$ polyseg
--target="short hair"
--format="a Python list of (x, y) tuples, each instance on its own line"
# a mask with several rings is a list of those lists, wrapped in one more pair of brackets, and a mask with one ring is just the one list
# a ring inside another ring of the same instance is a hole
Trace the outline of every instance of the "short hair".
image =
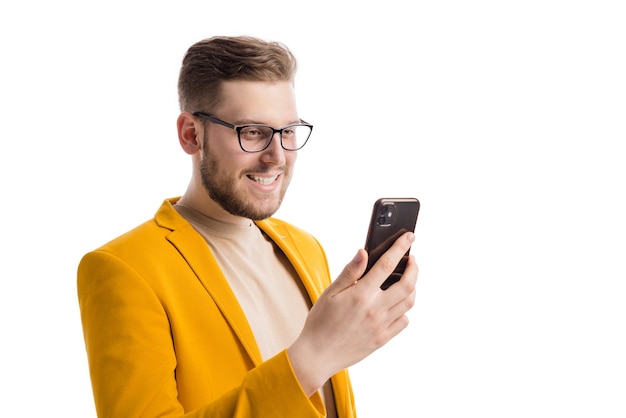
[(278, 42), (265, 41), (257, 38), (245, 36), (230, 37), (222, 36), (216, 36), (196, 42), (188, 49), (183, 59), (178, 82), (179, 103), (181, 111), (199, 111), (210, 112), (219, 105), (221, 98), (220, 94), (222, 81), (238, 79), (252, 81), (293, 81), (297, 65), (295, 57), (286, 46)]

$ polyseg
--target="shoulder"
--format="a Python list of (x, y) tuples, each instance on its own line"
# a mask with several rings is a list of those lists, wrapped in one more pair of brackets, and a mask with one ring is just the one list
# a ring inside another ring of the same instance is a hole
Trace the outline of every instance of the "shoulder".
[(123, 259), (130, 258), (142, 258), (143, 255), (147, 258), (154, 258), (154, 255), (161, 253), (167, 249), (170, 249), (171, 245), (168, 238), (178, 231), (183, 231), (187, 229), (192, 229), (188, 223), (172, 206), (176, 199), (166, 199), (159, 208), (153, 218), (149, 219), (130, 230), (114, 238), (95, 249), (89, 251), (86, 255), (94, 253), (104, 253), (114, 255)]

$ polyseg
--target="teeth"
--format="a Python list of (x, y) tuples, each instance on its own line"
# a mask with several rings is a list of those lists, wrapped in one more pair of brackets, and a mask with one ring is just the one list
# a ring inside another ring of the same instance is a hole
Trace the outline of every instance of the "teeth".
[(250, 175), (248, 177), (255, 181), (264, 185), (268, 185), (272, 183), (276, 180), (278, 176), (277, 175), (272, 177), (261, 177)]

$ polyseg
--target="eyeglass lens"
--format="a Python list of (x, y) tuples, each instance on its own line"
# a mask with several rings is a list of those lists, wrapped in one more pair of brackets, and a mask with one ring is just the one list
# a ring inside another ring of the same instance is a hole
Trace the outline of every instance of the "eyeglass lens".
[[(266, 148), (272, 139), (274, 134), (274, 130), (266, 126), (247, 126), (240, 129), (239, 134), (241, 145), (246, 151), (258, 151)], [(312, 129), (308, 126), (298, 125), (294, 125), (282, 129), (281, 133), (282, 146), (288, 150), (296, 150), (304, 146), (310, 135)]]

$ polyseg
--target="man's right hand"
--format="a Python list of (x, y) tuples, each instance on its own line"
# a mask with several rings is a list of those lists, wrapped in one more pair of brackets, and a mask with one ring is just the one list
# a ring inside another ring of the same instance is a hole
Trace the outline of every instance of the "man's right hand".
[(408, 323), (407, 311), (411, 309), (415, 300), (415, 288), (418, 272), (418, 268), (413, 256), (409, 256), (406, 268), (400, 280), (384, 292), (380, 287), (409, 249), (414, 239), (413, 232), (407, 232), (398, 239), (365, 276), (361, 278), (367, 266), (367, 252), (361, 248), (354, 259), (345, 267), (340, 275), (324, 292), (309, 312), (303, 329), (300, 335), (288, 350), (291, 363), (304, 391), (310, 396), (316, 391), (334, 374), (360, 361), (381, 347), (407, 327)]

